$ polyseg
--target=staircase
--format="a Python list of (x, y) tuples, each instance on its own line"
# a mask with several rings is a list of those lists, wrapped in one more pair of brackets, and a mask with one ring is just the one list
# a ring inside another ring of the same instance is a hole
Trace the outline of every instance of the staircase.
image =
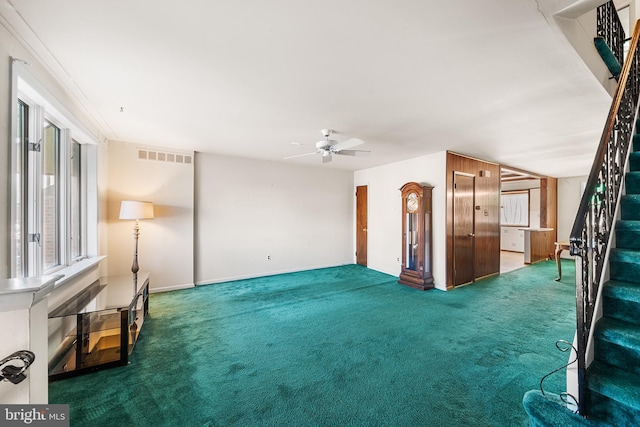
[[(576, 335), (570, 364), (574, 363), (577, 389), (558, 395), (544, 392), (541, 384), (540, 390), (531, 390), (524, 395), (523, 404), (528, 415), (531, 427), (572, 426), (640, 426), (640, 120), (637, 115), (640, 99), (640, 19), (635, 24), (628, 54), (625, 60), (608, 117), (570, 236), (571, 254), (576, 256)], [(593, 349), (593, 359), (590, 364), (588, 350), (591, 344)], [(579, 414), (571, 411), (572, 403), (577, 403)], [(627, 161), (627, 150), (631, 150)]]
[[(590, 420), (600, 420), (616, 426), (640, 425), (640, 135), (636, 134), (633, 139), (633, 151), (630, 155), (630, 171), (625, 176), (626, 194), (621, 197), (621, 219), (616, 222), (616, 247), (611, 249), (609, 260), (610, 279), (603, 287), (603, 316), (596, 324), (594, 335), (594, 360), (587, 370), (589, 416)], [(636, 129), (640, 128), (640, 123), (636, 122)]]
[(559, 395), (532, 390), (525, 394), (523, 403), (530, 420), (530, 427), (567, 427), (640, 426), (640, 119), (638, 119), (629, 160), (630, 171), (624, 175), (625, 190), (620, 203), (620, 217), (615, 226), (616, 247), (611, 249), (609, 259), (609, 280), (604, 284), (602, 294), (602, 317), (595, 323), (594, 340), (594, 359), (586, 371), (587, 390), (585, 397), (588, 416), (584, 418), (568, 409)]

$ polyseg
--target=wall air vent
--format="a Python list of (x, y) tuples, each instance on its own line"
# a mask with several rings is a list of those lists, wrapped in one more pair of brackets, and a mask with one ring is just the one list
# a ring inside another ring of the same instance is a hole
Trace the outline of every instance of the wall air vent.
[(188, 164), (192, 164), (192, 155), (188, 154), (174, 153), (159, 151), (144, 149), (138, 149), (138, 160), (148, 160), (166, 162), (171, 163)]

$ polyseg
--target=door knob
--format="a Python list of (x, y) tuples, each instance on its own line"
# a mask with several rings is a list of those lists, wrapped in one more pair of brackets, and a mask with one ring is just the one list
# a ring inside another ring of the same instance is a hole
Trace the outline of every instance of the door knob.
[(475, 237), (475, 234), (473, 233), (469, 233), (468, 236), (471, 237)]
[(365, 228), (361, 231), (366, 232), (367, 232), (367, 228)]

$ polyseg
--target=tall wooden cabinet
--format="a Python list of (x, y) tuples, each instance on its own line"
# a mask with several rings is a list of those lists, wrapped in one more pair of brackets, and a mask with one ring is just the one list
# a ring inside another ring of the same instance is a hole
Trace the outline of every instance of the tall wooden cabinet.
[[(448, 290), (490, 275), (499, 274), (500, 267), (500, 165), (447, 151), (446, 206), (446, 253), (447, 273), (446, 284)], [(466, 177), (473, 177), (473, 183), (470, 188), (465, 184), (461, 189), (459, 179)], [(462, 226), (472, 224), (472, 230), (468, 231)]]
[(409, 182), (400, 189), (402, 196), (402, 246), (402, 265), (398, 283), (422, 290), (434, 288), (432, 269), (432, 187), (424, 186), (414, 182)]

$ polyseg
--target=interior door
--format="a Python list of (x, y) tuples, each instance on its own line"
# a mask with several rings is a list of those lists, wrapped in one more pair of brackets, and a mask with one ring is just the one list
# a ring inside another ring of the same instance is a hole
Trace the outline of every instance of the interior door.
[(363, 266), (367, 266), (367, 238), (368, 216), (367, 206), (368, 188), (367, 186), (357, 186), (356, 191), (356, 263)]
[(472, 282), (475, 278), (474, 256), (475, 238), (474, 224), (475, 218), (474, 204), (475, 194), (475, 176), (459, 172), (454, 172), (453, 199), (453, 284), (456, 286)]

